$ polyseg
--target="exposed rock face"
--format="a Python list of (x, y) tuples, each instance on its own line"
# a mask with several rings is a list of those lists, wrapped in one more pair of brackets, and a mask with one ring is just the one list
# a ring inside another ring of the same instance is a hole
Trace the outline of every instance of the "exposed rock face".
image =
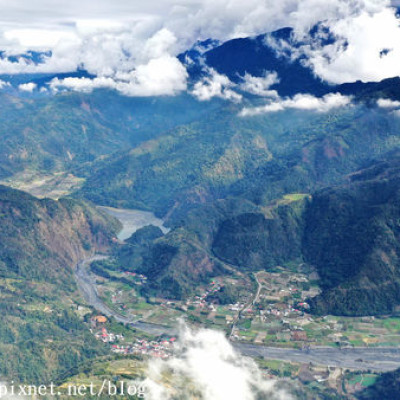
[(0, 375), (16, 381), (43, 383), (51, 381), (74, 371), (78, 366), (99, 355), (104, 354), (105, 349), (97, 342), (84, 323), (77, 312), (77, 306), (81, 301), (78, 295), (73, 273), (73, 268), (78, 261), (94, 252), (108, 250), (118, 225), (114, 219), (101, 213), (86, 203), (65, 199), (59, 201), (47, 200), (39, 200), (23, 192), (0, 186), (0, 310), (2, 318), (0, 326)]
[(4, 276), (18, 276), (43, 280), (59, 279), (60, 276), (68, 281), (72, 281), (72, 268), (79, 260), (96, 251), (106, 251), (110, 246), (114, 232), (118, 225), (111, 217), (104, 215), (92, 207), (85, 203), (67, 199), (56, 201), (47, 199), (39, 200), (25, 193), (0, 186), (0, 236), (1, 240), (0, 253), (0, 274)]

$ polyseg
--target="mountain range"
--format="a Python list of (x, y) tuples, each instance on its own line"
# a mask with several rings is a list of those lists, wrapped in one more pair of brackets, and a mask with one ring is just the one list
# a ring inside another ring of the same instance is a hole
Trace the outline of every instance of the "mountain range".
[[(144, 274), (150, 282), (141, 292), (148, 298), (186, 299), (194, 293), (199, 284), (233, 270), (250, 274), (261, 270), (274, 271), (278, 265), (289, 270), (306, 263), (318, 273), (321, 294), (307, 300), (314, 315), (363, 316), (389, 315), (398, 311), (400, 304), (400, 152), (400, 120), (398, 114), (400, 95), (400, 78), (396, 77), (379, 82), (353, 82), (333, 86), (316, 77), (304, 58), (277, 52), (274, 43), (288, 42), (294, 46), (292, 29), (287, 28), (266, 35), (231, 40), (223, 44), (209, 39), (178, 56), (188, 70), (189, 92), (173, 96), (140, 98), (123, 96), (116, 91), (101, 89), (86, 93), (72, 91), (20, 93), (17, 88), (20, 83), (33, 82), (44, 89), (53, 78), (92, 78), (85, 70), (64, 74), (0, 76), (13, 85), (0, 92), (0, 120), (1, 124), (0, 175), (3, 184), (12, 186), (29, 176), (31, 186), (42, 186), (43, 176), (72, 176), (81, 183), (59, 200), (39, 199), (19, 190), (0, 185), (0, 272), (2, 288), (0, 303), (4, 322), (0, 327), (0, 374), (27, 380), (53, 379), (102, 354), (102, 348), (86, 333), (84, 322), (70, 308), (81, 307), (71, 268), (81, 259), (99, 251), (111, 254), (116, 264), (127, 271)], [(320, 97), (332, 93), (339, 93), (352, 99), (346, 106), (332, 108), (325, 112), (308, 108), (284, 108), (251, 116), (242, 115), (243, 108), (261, 107), (272, 99), (248, 93), (241, 86), (247, 75), (264, 79), (267, 73), (276, 73), (278, 78), (267, 89), (276, 91), (279, 99), (288, 99), (300, 93)], [(154, 212), (170, 230), (165, 234), (155, 226), (142, 228), (123, 244), (114, 239), (120, 226), (117, 221), (103, 214), (95, 205), (140, 209)], [(198, 101), (191, 91), (199, 81), (211, 75), (210, 70), (225, 76), (243, 97), (241, 102), (227, 101), (217, 96), (209, 101)], [(40, 62), (40, 54), (31, 54), (30, 62)], [(389, 107), (378, 107), (378, 99), (385, 99)], [(52, 351), (43, 355), (46, 342)], [(21, 369), (27, 362), (36, 368)], [(41, 338), (32, 344), (31, 336)]]

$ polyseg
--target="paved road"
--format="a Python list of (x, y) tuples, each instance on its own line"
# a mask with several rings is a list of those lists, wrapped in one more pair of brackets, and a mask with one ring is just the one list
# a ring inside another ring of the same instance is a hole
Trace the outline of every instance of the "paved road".
[[(307, 363), (311, 362), (318, 365), (364, 370), (383, 371), (388, 371), (400, 368), (400, 348), (352, 348), (344, 349), (325, 347), (317, 347), (306, 350), (286, 349), (231, 342), (235, 349), (247, 356), (296, 362)], [(155, 335), (168, 334), (176, 335), (178, 330), (161, 325), (151, 324), (121, 315), (108, 307), (99, 297), (94, 279), (88, 270), (88, 265), (93, 261), (107, 258), (104, 256), (96, 255), (80, 262), (77, 266), (75, 271), (75, 275), (79, 288), (87, 302), (101, 313), (109, 317), (114, 317), (117, 321), (131, 326), (139, 330)]]
[(237, 343), (233, 343), (234, 347), (243, 354), (253, 357), (264, 357), (262, 358), (305, 363), (312, 363), (319, 365), (363, 370), (384, 371), (388, 371), (400, 368), (400, 348), (350, 348), (342, 349), (326, 347), (315, 347), (308, 350), (283, 349), (279, 348), (267, 347), (249, 344)]
[(252, 304), (254, 305), (255, 304), (259, 301), (259, 297), (262, 289), (263, 287), (261, 283), (260, 284), (257, 274), (259, 273), (254, 273), (254, 275), (256, 282), (258, 286), (257, 289), (256, 294), (255, 296)]
[(108, 317), (112, 317), (117, 321), (124, 324), (128, 324), (135, 328), (154, 335), (160, 335), (164, 333), (173, 334), (177, 334), (177, 330), (169, 328), (165, 326), (148, 323), (139, 320), (132, 317), (127, 317), (116, 312), (106, 305), (99, 296), (95, 280), (88, 267), (92, 261), (108, 259), (108, 256), (96, 255), (78, 263), (75, 270), (75, 276), (79, 289), (87, 303), (89, 304), (101, 313)]

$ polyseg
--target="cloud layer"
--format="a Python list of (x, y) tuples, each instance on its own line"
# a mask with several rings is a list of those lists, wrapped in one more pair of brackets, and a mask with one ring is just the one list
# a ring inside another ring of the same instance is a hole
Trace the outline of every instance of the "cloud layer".
[(393, 8), (383, 8), (377, 12), (369, 12), (365, 10), (354, 16), (349, 16), (339, 20), (325, 22), (324, 24), (337, 39), (336, 43), (330, 45), (313, 48), (304, 48), (305, 53), (309, 56), (309, 62), (316, 74), (328, 82), (337, 83), (351, 82), (356, 80), (369, 81), (379, 81), (383, 79), (400, 75), (400, 22)]
[(351, 97), (342, 95), (339, 93), (332, 93), (319, 98), (308, 94), (298, 94), (291, 98), (284, 98), (286, 99), (279, 98), (271, 101), (267, 104), (263, 106), (251, 108), (245, 108), (241, 111), (240, 115), (244, 117), (246, 116), (250, 116), (281, 111), (288, 109), (293, 109), (310, 111), (321, 112), (327, 112), (333, 109), (349, 105), (351, 102)]
[(146, 397), (150, 400), (170, 400), (174, 398), (191, 399), (200, 398), (218, 400), (255, 400), (259, 398), (267, 398), (271, 400), (292, 400), (291, 396), (277, 386), (275, 381), (263, 378), (261, 372), (251, 359), (243, 357), (236, 353), (228, 341), (222, 333), (208, 330), (193, 331), (183, 326), (178, 345), (176, 355), (167, 361), (150, 361), (146, 375), (147, 379), (143, 382), (146, 389)]
[(233, 90), (236, 85), (229, 80), (229, 78), (224, 75), (219, 74), (213, 69), (208, 69), (208, 75), (195, 84), (191, 94), (201, 101), (207, 101), (213, 98), (213, 97), (217, 97), (236, 102), (241, 102), (242, 96)]
[[(317, 75), (330, 82), (338, 83), (357, 80), (378, 80), (400, 74), (400, 31), (399, 22), (389, 0), (282, 0), (278, 2), (273, 0), (151, 0), (144, 2), (125, 0), (98, 0), (95, 5), (91, 0), (71, 0), (67, 6), (59, 2), (47, 0), (15, 0), (11, 2), (0, 0), (2, 11), (0, 18), (0, 48), (7, 55), (17, 55), (29, 50), (50, 52), (37, 64), (26, 58), (0, 59), (0, 73), (6, 74), (44, 72), (69, 72), (81, 68), (96, 76), (95, 80), (69, 80), (64, 82), (54, 81), (53, 88), (62, 86), (85, 90), (98, 87), (112, 87), (126, 94), (137, 96), (150, 95), (171, 95), (187, 89), (186, 71), (176, 58), (177, 54), (193, 45), (196, 41), (211, 38), (223, 41), (228, 39), (265, 33), (286, 26), (294, 26), (297, 40), (301, 40), (302, 46), (296, 49), (295, 54), (306, 54), (310, 65)], [(212, 75), (209, 81), (202, 81), (195, 91), (199, 96), (207, 97), (207, 90), (218, 90), (218, 76)], [(323, 20), (325, 30), (311, 40), (303, 35), (315, 24)], [(247, 90), (260, 94), (266, 90), (262, 81), (248, 81)], [(327, 29), (337, 38), (335, 43), (322, 46), (321, 41)], [(229, 98), (232, 92), (221, 90), (221, 96)]]

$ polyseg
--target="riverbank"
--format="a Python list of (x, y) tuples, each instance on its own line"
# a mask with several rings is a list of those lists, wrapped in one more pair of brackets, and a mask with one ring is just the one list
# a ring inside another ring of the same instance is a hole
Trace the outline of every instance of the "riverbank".
[[(278, 348), (234, 342), (232, 343), (235, 349), (244, 355), (251, 357), (302, 363), (312, 363), (316, 365), (354, 369), (364, 371), (369, 370), (378, 372), (382, 372), (394, 370), (400, 367), (400, 348), (348, 348), (344, 349), (325, 347), (316, 347), (305, 350)], [(178, 330), (173, 328), (157, 324), (152, 324), (144, 322), (134, 318), (123, 316), (111, 309), (102, 301), (98, 295), (95, 281), (88, 269), (89, 264), (94, 261), (107, 258), (103, 255), (96, 255), (78, 263), (75, 270), (75, 274), (80, 291), (87, 302), (99, 312), (109, 317), (113, 317), (117, 321), (144, 332), (153, 335), (176, 335)]]
[(158, 218), (151, 212), (138, 210), (124, 209), (115, 208), (102, 206), (97, 207), (102, 210), (108, 214), (116, 218), (120, 221), (123, 226), (122, 230), (118, 234), (118, 239), (122, 241), (127, 239), (136, 231), (144, 226), (153, 225), (160, 228), (164, 234), (170, 230), (164, 226), (164, 222), (162, 219)]

